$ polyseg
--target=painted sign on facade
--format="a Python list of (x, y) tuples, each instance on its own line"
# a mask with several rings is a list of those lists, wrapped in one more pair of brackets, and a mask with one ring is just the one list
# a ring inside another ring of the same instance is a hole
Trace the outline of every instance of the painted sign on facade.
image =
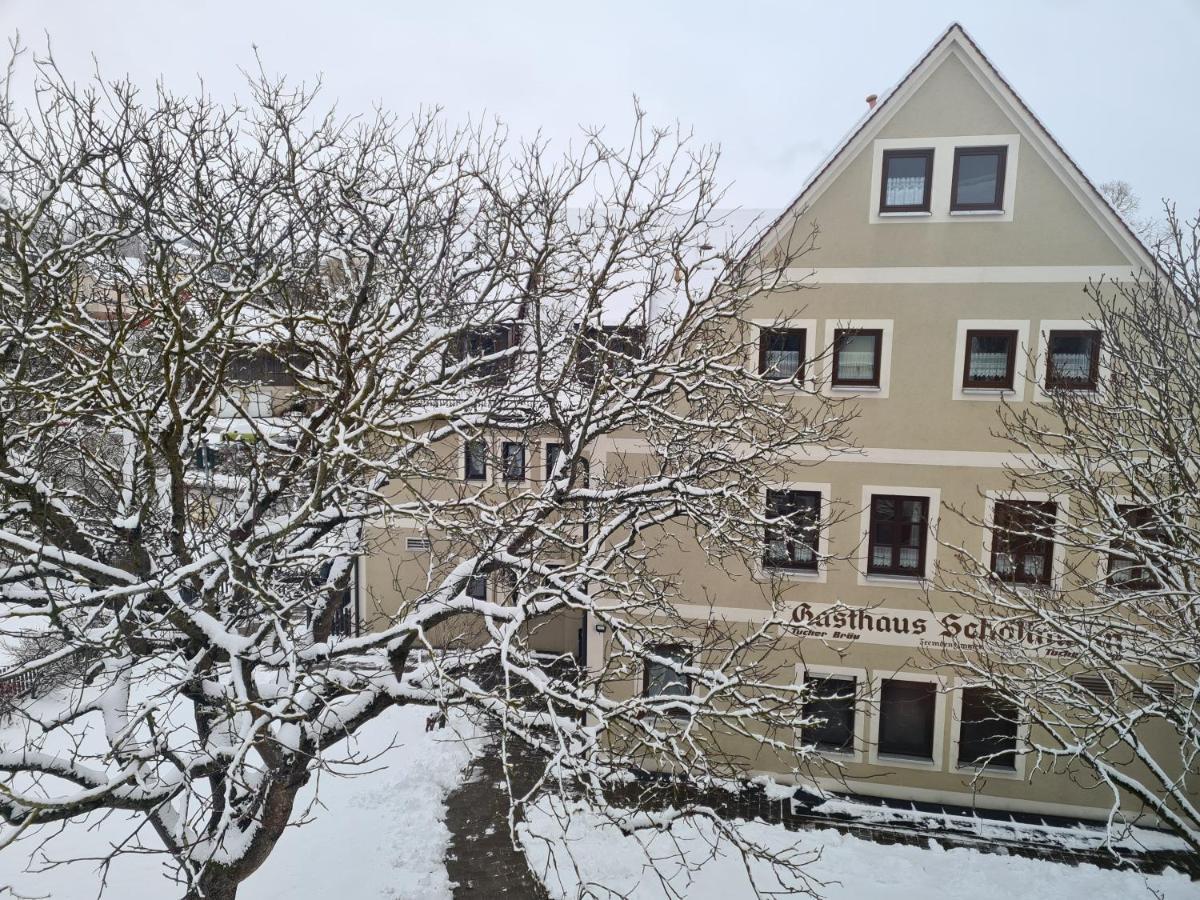
[(912, 647), (927, 651), (968, 651), (981, 649), (981, 645), (993, 649), (1008, 648), (1047, 655), (1061, 655), (1069, 649), (1062, 642), (1026, 621), (997, 619), (957, 612), (935, 612), (927, 610), (903, 610), (880, 607), (856, 607), (843, 605), (801, 603), (792, 608), (791, 619), (802, 637), (844, 644), (857, 642)]

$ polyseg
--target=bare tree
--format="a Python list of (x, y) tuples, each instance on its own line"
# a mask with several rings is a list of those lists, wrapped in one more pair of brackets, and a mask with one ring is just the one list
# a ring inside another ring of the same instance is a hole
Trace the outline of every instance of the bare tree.
[[(1041, 517), (996, 517), (994, 522), (976, 522), (992, 528), (992, 560), (980, 559), (968, 548), (959, 548), (960, 572), (946, 573), (943, 586), (965, 597), (971, 610), (988, 620), (986, 631), (954, 657), (957, 672), (993, 687), (1007, 702), (1002, 706), (1032, 726), (1024, 751), (1039, 765), (1069, 767), (1111, 793), (1112, 822), (1121, 821), (1120, 806), (1147, 812), (1200, 850), (1200, 807), (1197, 803), (1200, 746), (1200, 483), (1200, 231), (1168, 210), (1168, 239), (1161, 244), (1156, 268), (1135, 278), (1089, 284), (1095, 329), (1100, 333), (1099, 382), (1094, 391), (1060, 378), (1044, 403), (1002, 409), (1000, 433), (1012, 441), (1020, 464), (1009, 471), (1016, 497), (1048, 496), (1057, 508), (1040, 507)], [(1051, 543), (1061, 571), (1056, 583), (1037, 577)], [(1068, 370), (1072, 361), (1041, 360), (1038, 372)]]
[[(318, 110), (314, 93), (257, 75), (244, 108), (159, 92), (144, 98), (127, 82), (70, 84), (49, 59), (35, 60), (36, 100), (26, 107), (12, 94), (21, 59), (13, 55), (0, 116), (0, 629), (47, 638), (18, 671), (36, 671), (70, 655), (88, 661), (83, 678), (33, 709), (0, 749), (0, 812), (11, 826), (4, 839), (98, 811), (133, 811), (145, 824), (123, 847), (165, 850), (187, 898), (232, 898), (284, 835), (298, 790), (330, 762), (352, 762), (340, 741), (394, 705), (464, 706), (549, 758), (547, 772), (602, 807), (610, 777), (636, 765), (714, 782), (740, 774), (744, 762), (714, 750), (717, 732), (734, 732), (788, 755), (801, 708), (791, 674), (764, 665), (781, 624), (709, 628), (684, 655), (666, 650), (689, 625), (676, 614), (677, 586), (652, 564), (668, 535), (690, 535), (712, 566), (739, 565), (762, 548), (767, 475), (784, 460), (843, 443), (845, 414), (814, 396), (801, 403), (747, 366), (756, 336), (741, 317), (750, 294), (774, 289), (807, 240), (767, 264), (742, 258), (743, 235), (725, 228), (713, 152), (637, 117), (628, 139), (615, 144), (595, 130), (561, 157), (539, 141), (516, 146), (497, 128), (448, 129), (439, 117), (342, 119)], [(431, 536), (423, 584), (357, 634), (346, 632), (343, 602), (355, 558), (384, 546), (398, 520)], [(538, 438), (558, 445), (545, 477), (463, 482), (463, 442)], [(616, 652), (582, 673), (549, 664), (531, 648), (539, 626), (572, 612), (609, 629)], [(691, 690), (628, 690), (648, 660)], [(650, 822), (612, 808), (627, 827), (663, 827), (664, 816)], [(468, 637), (453, 654), (442, 649), (458, 633)], [(721, 826), (746, 853), (755, 847)]]
[(1168, 238), (1169, 229), (1164, 229), (1163, 223), (1153, 217), (1140, 217), (1141, 201), (1128, 182), (1118, 179), (1101, 183), (1098, 188), (1114, 209), (1145, 244), (1153, 245)]

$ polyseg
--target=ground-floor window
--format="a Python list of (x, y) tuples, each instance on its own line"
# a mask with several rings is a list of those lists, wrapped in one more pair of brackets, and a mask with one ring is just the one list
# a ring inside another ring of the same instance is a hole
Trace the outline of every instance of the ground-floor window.
[(1015, 769), (1018, 721), (1016, 706), (987, 687), (970, 687), (962, 689), (958, 760), (960, 766), (984, 764), (990, 767)]
[[(648, 657), (645, 661), (643, 695), (649, 697), (669, 697), (688, 696), (691, 692), (690, 677), (668, 664)], [(686, 664), (688, 659), (687, 648), (677, 645), (656, 645), (648, 648), (649, 655), (672, 661), (680, 666)]]
[(803, 706), (804, 717), (814, 722), (803, 727), (803, 739), (805, 743), (815, 745), (818, 749), (839, 752), (854, 751), (856, 680), (853, 676), (808, 676), (805, 682), (809, 692)]
[(488, 592), (488, 579), (486, 575), (473, 575), (469, 578), (466, 590), (466, 595), (473, 599), (486, 600)]
[(933, 759), (933, 750), (937, 692), (936, 683), (895, 679), (886, 679), (882, 681), (879, 709), (878, 738), (878, 753), (922, 759)]

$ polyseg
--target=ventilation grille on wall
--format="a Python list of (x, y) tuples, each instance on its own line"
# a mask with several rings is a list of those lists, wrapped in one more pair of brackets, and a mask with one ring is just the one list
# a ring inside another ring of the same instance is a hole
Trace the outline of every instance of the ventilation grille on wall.
[[(1113, 692), (1111, 686), (1103, 677), (1095, 675), (1078, 675), (1073, 680), (1078, 686), (1100, 697), (1113, 697)], [(1149, 682), (1149, 688), (1163, 699), (1171, 699), (1174, 694), (1174, 685), (1169, 682)], [(1150, 699), (1147, 693), (1139, 690), (1132, 693), (1139, 700)]]
[(431, 540), (427, 538), (415, 537), (407, 537), (405, 543), (407, 551), (427, 551), (431, 549)]

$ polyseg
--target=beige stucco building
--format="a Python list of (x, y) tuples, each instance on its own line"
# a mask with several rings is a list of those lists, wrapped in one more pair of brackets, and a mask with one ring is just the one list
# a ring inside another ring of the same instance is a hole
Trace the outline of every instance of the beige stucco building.
[[(1012, 462), (1011, 445), (993, 435), (1001, 399), (1017, 405), (1037, 403), (1049, 377), (1059, 386), (1090, 390), (1103, 363), (1083, 286), (1091, 278), (1124, 276), (1150, 263), (1145, 249), (965, 33), (955, 25), (942, 37), (892, 91), (875, 103), (763, 239), (760, 250), (818, 224), (821, 236), (795, 280), (817, 288), (773, 292), (754, 306), (752, 319), (763, 331), (760, 371), (788, 379), (799, 370), (832, 396), (852, 398), (861, 409), (852, 431), (861, 451), (782, 472), (763, 505), (805, 516), (808, 510), (840, 510), (809, 546), (798, 540), (774, 541), (740, 574), (709, 569), (700, 551), (664, 541), (660, 565), (681, 575), (687, 615), (749, 622), (762, 615), (768, 596), (780, 589), (806, 630), (793, 649), (797, 678), (818, 678), (825, 687), (853, 686), (823, 707), (829, 727), (811, 736), (840, 766), (827, 785), (871, 795), (1082, 817), (1104, 815), (1110, 798), (1089, 788), (1086, 774), (1028, 770), (1021, 755), (981, 772), (974, 758), (1022, 738), (1020, 733), (981, 737), (975, 725), (983, 699), (951, 675), (932, 672), (922, 655), (948, 633), (978, 625), (957, 602), (928, 591), (948, 545), (977, 548), (981, 558), (1020, 579), (1052, 584), (1063, 562), (1054, 544), (995, 547), (985, 526), (998, 515), (1062, 515), (1069, 500), (1041, 506), (1012, 506), (1004, 466)], [(393, 540), (362, 562), (360, 596), (394, 609), (409, 556), (416, 588), (427, 538), (415, 532)], [(605, 657), (607, 636), (576, 616), (547, 623), (534, 640), (540, 648), (577, 653), (593, 664)], [(604, 453), (637, 454), (637, 437), (598, 446), (592, 464), (604, 466)], [(786, 765), (741, 746), (753, 769), (779, 773)], [(533, 446), (526, 465), (544, 467), (545, 446)], [(819, 614), (833, 603), (845, 606), (835, 621)], [(1051, 503), (1029, 495), (1021, 503)], [(359, 610), (369, 627), (373, 612)]]

